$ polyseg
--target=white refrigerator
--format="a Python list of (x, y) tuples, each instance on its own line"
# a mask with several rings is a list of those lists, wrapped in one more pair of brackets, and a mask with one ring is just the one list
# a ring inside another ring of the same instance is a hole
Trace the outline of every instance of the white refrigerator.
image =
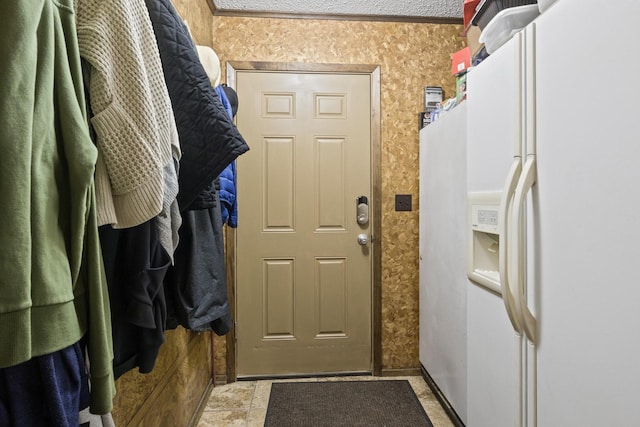
[(420, 250), (419, 325), (419, 359), (445, 406), (459, 424), (466, 422), (467, 401), (466, 396), (466, 294), (467, 282), (465, 270), (466, 259), (466, 106), (464, 103), (452, 111), (443, 114), (440, 119), (420, 131), (420, 206), (419, 213), (420, 225), (419, 246)]
[[(610, 2), (560, 0), (468, 74), (467, 187), (469, 194), (469, 247), (468, 272), (476, 278), (467, 283), (467, 425), (471, 427), (513, 427), (517, 426), (572, 427), (640, 425), (640, 281), (637, 274), (640, 263), (640, 81), (634, 75), (639, 65), (638, 22), (640, 3), (636, 0)], [(483, 229), (481, 224), (492, 225), (491, 218), (497, 218), (496, 227)], [(497, 236), (498, 245), (491, 244), (491, 236)]]

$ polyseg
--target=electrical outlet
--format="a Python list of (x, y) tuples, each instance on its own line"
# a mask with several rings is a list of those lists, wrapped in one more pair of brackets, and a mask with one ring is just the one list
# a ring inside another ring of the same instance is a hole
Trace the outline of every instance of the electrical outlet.
[(395, 211), (411, 211), (412, 209), (412, 196), (409, 194), (396, 194), (395, 197)]

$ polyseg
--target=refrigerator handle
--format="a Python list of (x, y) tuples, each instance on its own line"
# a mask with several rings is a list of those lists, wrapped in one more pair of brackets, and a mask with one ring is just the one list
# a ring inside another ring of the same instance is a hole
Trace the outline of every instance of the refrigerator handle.
[(511, 234), (509, 231), (509, 213), (516, 187), (522, 169), (520, 157), (515, 157), (506, 180), (501, 199), (499, 210), (499, 263), (500, 279), (502, 298), (510, 321), (517, 334), (522, 334), (521, 317), (519, 308), (514, 297), (514, 290), (509, 279), (509, 273), (511, 269), (510, 262), (509, 251), (511, 247)]
[(517, 288), (515, 300), (522, 314), (523, 328), (529, 340), (533, 345), (537, 344), (537, 320), (527, 305), (525, 285), (525, 253), (524, 240), (521, 235), (524, 231), (523, 226), (525, 197), (535, 183), (537, 178), (536, 165), (536, 159), (535, 155), (528, 155), (522, 174), (515, 192), (514, 201), (514, 208), (512, 214), (512, 223), (514, 224), (512, 240), (515, 246), (514, 247), (517, 252), (517, 258), (513, 265), (517, 266), (513, 276), (516, 278)]

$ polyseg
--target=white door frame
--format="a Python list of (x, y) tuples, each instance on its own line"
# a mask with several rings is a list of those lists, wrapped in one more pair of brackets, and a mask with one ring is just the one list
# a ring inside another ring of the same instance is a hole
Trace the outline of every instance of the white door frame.
[[(228, 61), (226, 65), (226, 82), (228, 86), (235, 89), (237, 71), (303, 72), (335, 74), (368, 74), (371, 78), (371, 163), (372, 195), (371, 206), (373, 210), (371, 229), (372, 235), (371, 241), (372, 249), (372, 330), (373, 375), (382, 376), (382, 289), (381, 222), (382, 210), (381, 157), (381, 125), (380, 102), (380, 65), (354, 64), (328, 64)], [(237, 309), (235, 296), (236, 282), (235, 268), (236, 262), (236, 241), (235, 230), (227, 227), (226, 238), (226, 246), (227, 282), (229, 302), (232, 316), (235, 322)], [(236, 342), (235, 327), (226, 336), (226, 371), (227, 382), (236, 382)]]

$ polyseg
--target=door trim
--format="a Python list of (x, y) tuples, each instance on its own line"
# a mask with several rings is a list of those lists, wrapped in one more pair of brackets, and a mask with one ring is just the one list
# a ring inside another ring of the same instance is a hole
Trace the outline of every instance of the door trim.
[[(380, 65), (360, 64), (330, 64), (308, 63), (268, 62), (240, 61), (227, 61), (226, 66), (226, 82), (228, 86), (235, 89), (237, 71), (264, 71), (303, 72), (341, 74), (369, 74), (371, 79), (371, 167), (373, 220), (371, 225), (372, 235), (371, 241), (372, 249), (372, 340), (373, 375), (382, 376), (382, 266), (381, 243), (382, 190), (381, 165), (381, 133), (380, 92), (381, 88)], [(227, 227), (226, 236), (226, 248), (227, 282), (229, 303), (232, 317), (236, 320), (236, 300), (235, 296), (236, 280), (235, 270), (236, 260), (236, 239), (235, 230)], [(227, 382), (235, 382), (237, 377), (236, 366), (236, 342), (235, 327), (226, 336), (226, 352)]]

